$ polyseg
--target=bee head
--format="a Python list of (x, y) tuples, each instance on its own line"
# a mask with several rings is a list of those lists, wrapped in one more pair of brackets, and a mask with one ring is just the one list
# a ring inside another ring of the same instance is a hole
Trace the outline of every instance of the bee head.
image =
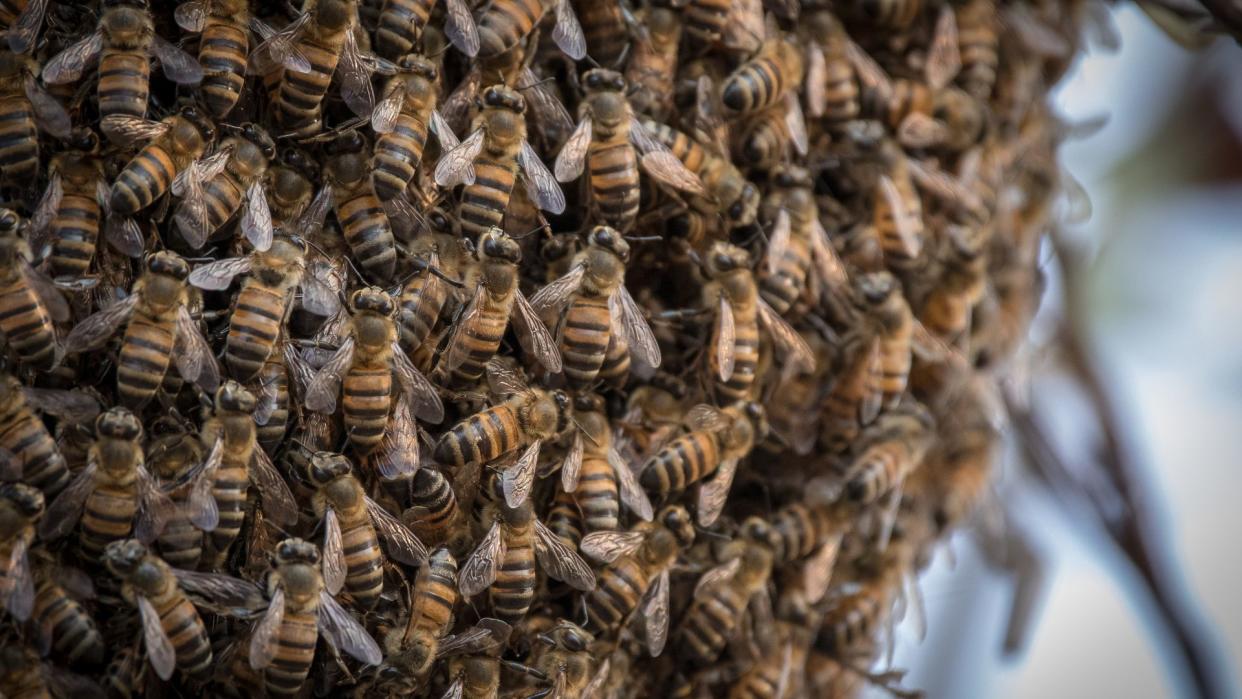
[(257, 401), (253, 393), (234, 380), (227, 380), (216, 391), (215, 402), (217, 410), (223, 410), (232, 412), (253, 413), (257, 406)]
[(606, 226), (595, 226), (590, 235), (590, 242), (595, 245), (611, 251), (624, 262), (628, 262), (630, 251), (628, 243), (616, 229)]
[(686, 509), (679, 505), (670, 505), (661, 510), (658, 516), (658, 520), (669, 532), (673, 534), (679, 545), (683, 548), (687, 548), (694, 543), (696, 534), (691, 517)]
[(350, 305), (354, 312), (372, 312), (387, 317), (393, 314), (396, 307), (392, 297), (378, 287), (367, 287), (354, 292), (350, 299)]
[(750, 267), (750, 258), (748, 253), (742, 248), (723, 241), (717, 241), (712, 247), (704, 262), (705, 270), (709, 277), (714, 278), (722, 276), (739, 269), (746, 269)]
[(760, 517), (752, 516), (746, 519), (742, 524), (739, 531), (740, 536), (747, 540), (763, 544), (770, 546), (774, 546), (779, 539), (775, 530), (768, 521)]
[(290, 538), (282, 541), (277, 545), (273, 558), (276, 564), (295, 564), (300, 563), (308, 565), (317, 565), (320, 559), (320, 553), (318, 547), (311, 543), (299, 538)]
[(159, 251), (150, 255), (147, 260), (147, 268), (150, 273), (169, 276), (181, 281), (187, 279), (190, 273), (190, 268), (187, 262), (177, 254), (167, 251)]
[(504, 85), (494, 85), (486, 89), (482, 98), (482, 107), (489, 108), (505, 109), (518, 113), (523, 113), (525, 109), (525, 101), (520, 93)]
[(195, 105), (191, 104), (183, 107), (180, 111), (180, 116), (195, 126), (198, 130), (205, 141), (210, 141), (214, 140), (216, 134), (215, 125), (202, 110)]
[(102, 413), (96, 418), (95, 427), (97, 436), (135, 441), (142, 435), (143, 429), (142, 424), (137, 417), (130, 410), (117, 406)]
[(754, 184), (745, 180), (738, 197), (730, 206), (727, 212), (728, 217), (733, 224), (741, 226), (752, 223), (759, 206), (760, 194)]
[(98, 151), (100, 147), (100, 141), (99, 137), (92, 129), (85, 127), (73, 128), (68, 141), (69, 146), (73, 149), (89, 153), (93, 153)]
[(446, 234), (450, 234), (454, 232), (452, 221), (446, 211), (438, 207), (436, 207), (426, 214), (426, 219), (431, 230), (437, 233)]
[(576, 653), (585, 651), (594, 638), (591, 634), (572, 622), (562, 619), (546, 636), (547, 641)]
[(317, 161), (304, 150), (294, 146), (286, 146), (281, 148), (278, 154), (280, 162), (303, 176), (310, 181), (316, 181), (319, 176), (319, 167)]
[(626, 81), (620, 73), (606, 68), (596, 68), (586, 72), (583, 77), (582, 82), (588, 91), (601, 91), (624, 92), (626, 88)]
[(416, 54), (407, 54), (399, 61), (398, 66), (401, 71), (424, 79), (430, 82), (435, 82), (438, 78), (438, 70), (435, 64), (423, 56)]
[(330, 452), (320, 451), (312, 456), (307, 468), (310, 481), (317, 486), (323, 486), (350, 473), (351, 467), (349, 460), (342, 455)]
[(14, 235), (18, 234), (23, 219), (14, 211), (3, 207), (0, 211), (0, 235)]
[(890, 297), (892, 293), (898, 289), (898, 283), (896, 279), (891, 273), (883, 271), (860, 275), (856, 287), (861, 298), (869, 304), (876, 305), (881, 303)]
[(766, 418), (766, 412), (762, 404), (754, 401), (748, 401), (743, 408), (743, 412), (754, 428), (756, 433), (756, 441), (766, 437), (770, 429), (769, 425)]
[(771, 175), (771, 181), (774, 186), (782, 189), (803, 188), (808, 189), (813, 187), (813, 182), (810, 173), (806, 168), (794, 164), (784, 163), (775, 167)]
[(515, 240), (499, 228), (493, 226), (482, 238), (480, 242), (480, 250), (485, 257), (499, 259), (518, 265), (521, 261), (521, 249)]
[(111, 542), (106, 546), (102, 555), (102, 560), (109, 571), (118, 576), (126, 576), (132, 573), (142, 562), (148, 554), (147, 547), (137, 539), (128, 539)]
[(276, 154), (276, 147), (274, 141), (265, 129), (251, 122), (246, 122), (241, 127), (241, 131), (242, 137), (254, 144), (262, 153), (265, 158), (269, 160), (273, 159)]
[(568, 428), (572, 416), (573, 402), (566, 392), (559, 390), (551, 391), (551, 395), (556, 405), (558, 413), (557, 432), (562, 432)]
[(9, 502), (23, 516), (29, 519), (35, 519), (43, 514), (45, 507), (45, 498), (39, 489), (20, 482), (2, 482), (0, 486), (0, 498)]
[(358, 152), (364, 149), (366, 144), (363, 135), (356, 128), (342, 133), (333, 140), (328, 143), (324, 150), (329, 155), (338, 155)]

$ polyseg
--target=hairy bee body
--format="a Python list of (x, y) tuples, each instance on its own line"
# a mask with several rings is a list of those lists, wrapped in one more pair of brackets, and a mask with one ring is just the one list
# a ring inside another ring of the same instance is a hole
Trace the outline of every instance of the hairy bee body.
[[(282, 236), (275, 239), (269, 252), (255, 251), (252, 272), (243, 283), (230, 317), (229, 331), (225, 341), (224, 359), (233, 377), (242, 382), (252, 381), (269, 364), (283, 365), (272, 358), (291, 307), (293, 294), (301, 280), (304, 270), (302, 263), (302, 250)], [(268, 369), (269, 376), (275, 369)]]
[(489, 58), (511, 50), (524, 38), (529, 35), (537, 23), (541, 20), (547, 9), (542, 0), (500, 0), (489, 5), (478, 21), (478, 30), (480, 45), (478, 56), (482, 58)]
[[(768, 220), (775, 220), (778, 211), (783, 211), (789, 217), (790, 231), (788, 243), (781, 251), (773, 270), (769, 272), (770, 263), (762, 268), (759, 277), (759, 294), (777, 313), (784, 315), (788, 313), (796, 301), (806, 290), (812, 263), (812, 228), (818, 221), (819, 215), (809, 178), (789, 186), (774, 186), (769, 201), (770, 215)], [(806, 176), (805, 170), (795, 174)]]
[(930, 445), (931, 417), (921, 408), (909, 409), (904, 405), (896, 411), (886, 414), (875, 424), (876, 438), (859, 453), (847, 471), (845, 489), (847, 497), (854, 502), (869, 504), (898, 487), (921, 463)]
[(584, 457), (578, 489), (573, 494), (582, 513), (582, 520), (589, 531), (612, 530), (619, 528), (619, 506), (617, 477), (612, 466), (603, 455), (593, 454)]
[(177, 331), (177, 315), (183, 306), (189, 302), (188, 265), (179, 257), (168, 255), (153, 260), (162, 267), (159, 271), (149, 269), (134, 285), (134, 294), (137, 299), (123, 335), (117, 367), (117, 392), (122, 404), (132, 408), (142, 407), (154, 396), (164, 383), (174, 350)]
[(347, 473), (326, 483), (318, 484), (318, 490), (313, 499), (316, 511), (322, 514), (328, 507), (332, 507), (339, 521), (342, 549), (346, 571), (345, 588), (359, 605), (365, 608), (374, 607), (383, 589), (383, 558), (378, 537), (367, 510), (368, 506), (362, 486), (352, 474)]
[(458, 423), (436, 444), (435, 457), (437, 462), (459, 468), (469, 464), (490, 462), (502, 455), (518, 448), (523, 430), (518, 412), (520, 409), (509, 403), (505, 403), (484, 410)]
[[(458, 212), (462, 233), (473, 240), (477, 240), (492, 228), (502, 226), (505, 212), (513, 190), (518, 167), (517, 156), (522, 143), (527, 136), (526, 124), (521, 110), (510, 104), (500, 105), (486, 105), (475, 121), (474, 128), (484, 128), (484, 147), (474, 161), (475, 181), (464, 188)], [(479, 22), (480, 38), (484, 36), (484, 22)], [(522, 0), (538, 4), (539, 0)], [(491, 16), (494, 12), (489, 12), (484, 18)], [(492, 6), (494, 11), (501, 3)], [(485, 39), (482, 46), (488, 46)]]
[(136, 473), (131, 472), (124, 477), (107, 482), (98, 482), (93, 491), (87, 498), (82, 515), (82, 534), (80, 543), (84, 553), (90, 560), (97, 560), (107, 543), (128, 537), (132, 531), (134, 518), (138, 510)]
[(732, 374), (727, 380), (721, 380), (716, 366), (717, 346), (722, 340), (714, 327), (710, 343), (714, 393), (720, 403), (729, 403), (750, 398), (758, 374), (760, 355), (760, 339), (757, 303), (760, 297), (756, 280), (748, 268), (731, 270), (715, 282), (704, 287), (704, 296), (708, 308), (716, 308), (721, 294), (727, 296), (732, 309), (734, 324), (734, 362)]
[(378, 447), (386, 430), (393, 397), (392, 371), (387, 352), (380, 352), (368, 360), (356, 361), (342, 381), (342, 407), (350, 441), (354, 448), (361, 453), (369, 453)]
[(401, 347), (408, 352), (413, 352), (420, 348), (431, 334), (439, 319), (449, 295), (449, 290), (446, 285), (433, 278), (433, 273), (428, 270), (418, 274), (408, 281), (402, 291), (400, 299), (401, 309), (398, 316)]
[(222, 172), (203, 185), (203, 206), (205, 210), (206, 232), (218, 231), (240, 208), (248, 188), (255, 182), (264, 179), (270, 158), (274, 153), (274, 145), (266, 133), (259, 127), (247, 124), (244, 128), (247, 136), (236, 136), (225, 139), (221, 147), (233, 150)]
[(410, 482), (409, 491), (411, 507), (404, 519), (417, 536), (429, 545), (452, 544), (451, 540), (454, 526), (459, 521), (460, 513), (455, 493), (447, 478), (437, 469), (425, 466), (416, 472)]
[(679, 506), (672, 506), (662, 511), (638, 550), (609, 564), (598, 577), (598, 585), (586, 595), (584, 603), (588, 614), (588, 630), (598, 636), (612, 632), (633, 613), (657, 576), (676, 560), (681, 550), (694, 542), (695, 532), (688, 513)]
[(642, 118), (642, 122), (646, 130), (667, 147), (691, 171), (699, 176), (708, 194), (708, 202), (699, 197), (691, 197), (690, 203), (700, 214), (722, 214), (730, 224), (740, 226), (748, 225), (755, 220), (759, 202), (759, 192), (727, 158), (712, 154), (689, 136), (666, 125)]
[(356, 0), (307, 0), (303, 11), (313, 14), (307, 29), (302, 35), (296, 46), (311, 64), (311, 70), (304, 73), (282, 70), (273, 100), (275, 120), (286, 132), (302, 136), (313, 135), (320, 127), (322, 120), (322, 104), (340, 59), (347, 32), (352, 30), (356, 9)]
[(97, 192), (104, 175), (103, 162), (90, 154), (78, 151), (71, 151), (53, 156), (51, 169), (61, 177), (63, 195), (52, 223), (52, 248), (48, 262), (50, 275), (54, 278), (80, 278), (88, 273), (96, 252), (101, 220), (101, 204)]
[(6, 374), (0, 381), (0, 431), (0, 448), (8, 449), (22, 466), (22, 481), (41, 490), (46, 498), (50, 500), (68, 485), (71, 477), (65, 459), (45, 424), (32, 410), (25, 400), (20, 383), (15, 377)]
[(447, 549), (442, 548), (433, 552), (424, 566), (420, 568), (415, 583), (409, 616), (403, 634), (394, 632), (389, 638), (389, 665), (402, 670), (406, 675), (405, 679), (410, 685), (427, 676), (435, 661), (440, 639), (452, 625), (454, 607), (458, 599), (457, 584), (457, 562)]
[(626, 53), (627, 47), (630, 43), (621, 4), (614, 2), (592, 2), (588, 0), (577, 0), (572, 3), (581, 26), (591, 57), (598, 65), (615, 66)]
[(204, 71), (204, 76), (200, 87), (204, 102), (213, 116), (222, 117), (232, 110), (239, 98), (245, 82), (249, 44), (250, 5), (246, 0), (213, 0), (199, 39), (199, 49), (198, 60)]
[(506, 545), (504, 556), (500, 563), (495, 581), (489, 588), (489, 595), (494, 616), (512, 625), (524, 617), (534, 601), (536, 584), (534, 540), (534, 513), (529, 499), (521, 506), (512, 510), (502, 507), (500, 517), (501, 535)]
[(630, 103), (636, 112), (648, 115), (660, 122), (665, 118), (671, 105), (671, 98), (677, 66), (678, 48), (682, 32), (682, 22), (676, 10), (666, 7), (652, 6), (646, 16), (644, 25), (648, 34), (646, 41), (637, 41), (633, 43), (625, 74), (626, 82), (633, 86), (633, 93), (630, 97)]
[[(194, 569), (198, 566), (203, 551), (204, 533), (191, 522), (187, 510), (191, 484), (186, 484), (169, 493), (170, 498), (176, 506), (158, 539), (160, 554), (163, 559), (175, 568)], [(186, 471), (202, 461), (204, 454), (201, 444), (196, 436), (183, 433), (163, 436), (154, 441), (149, 451), (151, 468), (156, 475), (166, 482), (176, 482)]]
[(989, 100), (995, 85), (999, 63), (999, 23), (996, 6), (991, 0), (972, 0), (955, 8), (962, 68), (957, 78), (958, 82), (967, 93), (980, 100)]
[(213, 133), (210, 123), (198, 116), (194, 110), (190, 109), (162, 120), (169, 127), (166, 132), (149, 143), (126, 165), (112, 185), (109, 202), (113, 214), (132, 215), (152, 204), (167, 191), (174, 178), (194, 160), (200, 157)]
[(722, 451), (722, 439), (718, 432), (692, 431), (677, 438), (662, 448), (644, 465), (640, 483), (649, 491), (664, 494), (677, 493), (711, 475), (719, 465)]
[[(756, 594), (767, 594), (766, 587), (771, 570), (772, 554), (761, 545), (743, 545), (737, 571), (729, 580), (709, 586), (694, 597), (679, 630), (680, 647), (684, 657), (692, 664), (702, 666), (715, 661), (736, 632), (752, 596)], [(735, 541), (734, 546), (742, 543)]]
[(721, 88), (721, 101), (725, 108), (739, 114), (750, 114), (775, 105), (789, 88), (802, 82), (803, 64), (800, 52), (787, 41), (779, 40), (765, 47), (760, 55), (739, 67), (725, 81)]
[(56, 341), (55, 331), (50, 315), (16, 262), (12, 260), (0, 268), (0, 329), (8, 344), (24, 363), (34, 368), (49, 369), (55, 361)]
[(0, 174), (6, 182), (32, 181), (39, 171), (39, 137), (32, 106), (23, 92), (20, 80), (13, 80), (11, 85), (6, 80), (0, 83), (0, 148)]
[(103, 661), (105, 654), (104, 642), (93, 617), (79, 602), (72, 597), (57, 583), (53, 575), (45, 574), (38, 577), (36, 583), (36, 593), (32, 617), (37, 625), (51, 636), (53, 649), (70, 662), (96, 666)]
[(150, 89), (150, 66), (149, 45), (155, 28), (146, 7), (114, 6), (105, 10), (101, 22), (108, 38), (99, 59), (98, 74), (98, 101), (101, 116), (118, 115), (145, 117)]
[(354, 257), (366, 272), (377, 280), (384, 281), (390, 280), (395, 271), (396, 257), (395, 241), (391, 225), (373, 186), (364, 141), (353, 131), (339, 152), (329, 157), (325, 173), (332, 183), (333, 205), (347, 244)]
[(201, 434), (205, 452), (210, 452), (216, 440), (222, 440), (223, 455), (212, 482), (212, 492), (217, 504), (219, 519), (217, 526), (210, 534), (210, 543), (217, 563), (223, 560), (232, 544), (236, 540), (245, 520), (250, 479), (250, 464), (256, 444), (256, 426), (249, 413), (217, 406), (217, 413), (204, 423)]
[(840, 598), (826, 611), (815, 641), (815, 648), (838, 658), (846, 657), (852, 648), (869, 642), (882, 625), (891, 608), (891, 593), (886, 580), (880, 579), (866, 580), (858, 591)]
[[(407, 72), (393, 78), (387, 89), (403, 91), (404, 97), (400, 111), (390, 131), (379, 135), (374, 147), (372, 179), (374, 191), (381, 200), (388, 201), (400, 195), (410, 183), (422, 158), (428, 135), (431, 116), (437, 102), (436, 85), (438, 71), (429, 60), (416, 56), (407, 56), (402, 63)], [(416, 4), (419, 0), (391, 0), (385, 10), (385, 16), (396, 7), (405, 3)]]
[(277, 358), (271, 357), (264, 363), (257, 380), (264, 390), (274, 394), (274, 406), (265, 423), (257, 427), (256, 434), (257, 441), (270, 456), (274, 456), (283, 440), (289, 425), (290, 414), (294, 407), (291, 402), (288, 374), (284, 362)]

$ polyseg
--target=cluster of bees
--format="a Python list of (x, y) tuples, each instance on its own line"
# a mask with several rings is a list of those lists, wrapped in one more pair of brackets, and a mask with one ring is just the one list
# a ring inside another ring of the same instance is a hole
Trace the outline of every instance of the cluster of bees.
[(1042, 287), (1036, 252), (1053, 221), (1060, 180), (1054, 150), (1067, 131), (1044, 101), (1079, 46), (1080, 2), (881, 0), (465, 0), (191, 0), (187, 2), (0, 0), (0, 323), (7, 344), (0, 392), (0, 692), (9, 697), (163, 694), (490, 697), (836, 697), (874, 683), (903, 694), (894, 674), (874, 670), (937, 542), (966, 521), (987, 491), (1000, 422), (992, 387), (1023, 339)]

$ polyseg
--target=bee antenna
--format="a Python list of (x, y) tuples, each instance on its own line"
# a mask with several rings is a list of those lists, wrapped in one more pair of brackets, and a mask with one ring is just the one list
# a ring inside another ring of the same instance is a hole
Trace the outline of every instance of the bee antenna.
[(577, 421), (576, 417), (571, 416), (570, 419), (573, 424), (578, 428), (579, 434), (583, 436), (595, 446), (600, 446), (600, 443), (585, 429), (581, 423)]
[(728, 541), (732, 541), (729, 536), (700, 527), (696, 525), (695, 528), (698, 534), (719, 540)]
[(544, 229), (546, 225), (542, 224), (522, 234), (509, 236), (515, 240), (520, 240)]
[(634, 236), (628, 235), (623, 237), (628, 241), (641, 242), (658, 242), (664, 240), (663, 236)]
[(546, 83), (555, 81), (555, 77), (548, 77), (530, 84), (517, 88), (518, 91), (523, 91), (537, 87)]

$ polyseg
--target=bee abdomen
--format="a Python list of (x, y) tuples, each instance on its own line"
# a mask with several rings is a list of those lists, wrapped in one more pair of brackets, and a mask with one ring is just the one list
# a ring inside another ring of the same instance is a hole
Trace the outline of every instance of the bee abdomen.
[(275, 657), (266, 670), (266, 685), (268, 690), (277, 695), (294, 695), (301, 689), (309, 673), (319, 635), (317, 621), (314, 615), (309, 613), (286, 611), (279, 633)]
[(435, 454), (437, 462), (458, 467), (476, 463), (486, 463), (516, 448), (521, 428), (512, 410), (506, 406), (497, 406), (483, 411), (458, 424), (437, 443)]
[(581, 509), (584, 523), (589, 531), (616, 530), (619, 526), (619, 513), (618, 486), (615, 473), (611, 464), (605, 459), (589, 457), (583, 461), (578, 487), (574, 494), (578, 505)]
[(783, 72), (775, 59), (763, 56), (744, 65), (727, 78), (722, 88), (721, 97), (722, 104), (728, 109), (741, 114), (749, 113), (774, 105), (783, 93), (786, 86)]
[(729, 0), (694, 0), (685, 7), (685, 32), (690, 36), (702, 44), (711, 45), (720, 41), (728, 21), (731, 4)]
[(423, 273), (408, 283), (400, 298), (401, 310), (398, 319), (398, 326), (402, 348), (408, 352), (413, 352), (419, 348), (430, 334), (436, 323), (446, 300), (447, 291), (441, 286), (428, 286), (428, 273)]
[(365, 521), (359, 525), (342, 532), (342, 541), (347, 573), (346, 588), (358, 603), (365, 608), (373, 607), (383, 590), (383, 573), (382, 560), (376, 533), (369, 523)]
[(289, 129), (301, 130), (314, 125), (319, 119), (321, 103), (326, 93), (340, 57), (340, 51), (303, 40), (298, 47), (311, 63), (311, 71), (300, 73), (286, 70), (282, 72), (275, 101), (277, 119), (281, 125)]
[(16, 95), (0, 101), (0, 169), (6, 182), (32, 181), (37, 174), (39, 163), (39, 152), (38, 133), (31, 106), (24, 96)]
[(391, 227), (378, 198), (363, 185), (337, 199), (337, 214), (341, 224), (346, 242), (354, 256), (365, 270), (377, 279), (390, 280), (395, 270), (396, 255), (395, 244)]
[(103, 641), (93, 619), (78, 602), (71, 597), (58, 585), (44, 577), (38, 583), (34, 605), (33, 616), (46, 632), (50, 631), (54, 649), (72, 663), (82, 662), (91, 665), (96, 665), (102, 662), (104, 655)]
[(727, 403), (748, 399), (755, 380), (759, 356), (759, 339), (757, 323), (753, 319), (749, 321), (738, 319), (735, 322), (735, 356), (733, 373), (728, 381), (716, 383), (715, 390), (722, 403)]
[(625, 140), (616, 143), (602, 146), (592, 145), (588, 158), (591, 187), (600, 216), (605, 222), (623, 232), (627, 231), (633, 223), (639, 210), (640, 196), (638, 162), (633, 148)]
[(0, 445), (13, 453), (22, 464), (22, 480), (41, 490), (49, 501), (67, 485), (71, 477), (64, 458), (61, 454), (54, 439), (42, 421), (28, 413), (20, 416), (0, 432)]
[(201, 88), (205, 102), (214, 116), (221, 117), (228, 113), (236, 103), (244, 86), (249, 42), (246, 32), (234, 17), (225, 22), (215, 17), (209, 17), (200, 37), (199, 60), (204, 72)]
[(249, 476), (247, 467), (226, 463), (219, 467), (213, 483), (213, 496), (216, 500), (219, 513), (219, 521), (217, 527), (211, 534), (212, 545), (218, 557), (223, 557), (239, 534), (245, 517), (245, 513)]
[(744, 602), (739, 604), (738, 596), (727, 586), (721, 586), (696, 599), (682, 626), (682, 647), (690, 661), (699, 664), (710, 663), (716, 659), (729, 639), (743, 610)]
[(131, 215), (148, 206), (165, 193), (178, 171), (168, 152), (163, 147), (149, 146), (141, 151), (122, 171), (113, 185), (110, 196), (110, 207), (113, 213), (123, 215)]
[(876, 624), (884, 612), (884, 600), (864, 589), (864, 590), (844, 598), (827, 611), (815, 643), (816, 648), (839, 657), (864, 639), (870, 638)]
[[(169, 519), (159, 539), (161, 557), (174, 568), (193, 569), (197, 567), (202, 554), (203, 534), (185, 515), (179, 511)], [(173, 498), (180, 508), (185, 498), (174, 495)]]
[(117, 368), (118, 392), (124, 405), (138, 407), (144, 405), (159, 389), (167, 372), (174, 346), (171, 323), (154, 322), (135, 314), (131, 319), (125, 333)]
[(573, 550), (577, 550), (583, 536), (583, 521), (576, 495), (558, 488), (547, 515), (547, 527), (568, 546)]
[(160, 616), (160, 622), (176, 653), (177, 664), (182, 671), (192, 676), (204, 676), (211, 665), (212, 655), (210, 641), (200, 616), (192, 603), (179, 593), (171, 596), (165, 609), (158, 609)]
[(38, 369), (50, 369), (55, 362), (55, 335), (50, 316), (23, 275), (17, 274), (11, 284), (0, 288), (0, 329), (4, 334), (9, 344), (23, 362)]
[(81, 519), (82, 528), (81, 545), (88, 558), (97, 560), (104, 547), (109, 543), (127, 537), (132, 531), (134, 518), (137, 512), (137, 500), (135, 486), (131, 484), (129, 488), (110, 485), (100, 485), (87, 497)]
[(588, 386), (595, 381), (605, 358), (611, 334), (612, 321), (607, 298), (581, 294), (575, 297), (567, 310), (561, 330), (560, 348), (564, 360), (563, 367), (566, 378), (571, 387), (578, 389)]
[(237, 179), (234, 175), (227, 170), (211, 180), (205, 187), (203, 199), (205, 207), (208, 230), (214, 232), (226, 223), (240, 207), (245, 187)]
[(414, 175), (423, 153), (427, 134), (426, 122), (403, 112), (398, 117), (392, 131), (379, 137), (375, 146), (372, 176), (373, 187), (380, 200), (386, 201), (397, 197), (404, 191)]
[(379, 16), (378, 25), (375, 32), (375, 48), (380, 55), (390, 60), (397, 60), (411, 51), (428, 21), (433, 4), (424, 0), (387, 0), (383, 5), (383, 9)]
[(480, 42), (479, 58), (486, 58), (506, 52), (516, 46), (520, 40), (528, 34), (543, 16), (544, 8), (540, 0), (499, 0), (490, 5), (478, 22), (478, 31)]
[(88, 273), (96, 250), (100, 219), (100, 207), (94, 193), (78, 193), (66, 191), (53, 221), (53, 243), (50, 259), (50, 272), (53, 277), (80, 277)]
[(611, 385), (619, 387), (623, 385), (627, 377), (631, 364), (631, 355), (627, 344), (620, 333), (611, 333), (608, 348), (605, 354), (604, 362), (599, 369), (598, 377)]
[(144, 53), (105, 50), (98, 67), (99, 82), (98, 87), (99, 108), (101, 115), (125, 115), (137, 117), (145, 117), (148, 103), (150, 60)]
[(488, 306), (484, 298), (485, 307), (475, 321), (463, 328), (455, 343), (448, 351), (456, 358), (459, 353), (464, 353), (456, 368), (452, 370), (449, 382), (451, 386), (458, 387), (470, 386), (482, 379), (486, 365), (498, 351), (509, 321), (509, 314), (505, 310)]
[(248, 279), (238, 296), (230, 321), (225, 350), (225, 360), (234, 378), (242, 382), (248, 382), (256, 376), (270, 356), (281, 331), (281, 325), (286, 313), (287, 297)]
[(678, 438), (666, 446), (649, 461), (641, 476), (641, 483), (645, 489), (665, 496), (682, 490), (712, 473), (719, 464), (719, 446), (715, 436), (702, 432), (692, 432)]
[(476, 179), (474, 183), (466, 186), (463, 191), (459, 213), (462, 233), (476, 240), (489, 229), (501, 225), (513, 188), (517, 165), (515, 158), (508, 158), (503, 161), (494, 160), (482, 154), (475, 162)]
[(269, 455), (274, 455), (284, 438), (287, 429), (290, 409), (287, 371), (282, 361), (269, 359), (263, 366), (259, 378), (260, 383), (276, 393), (275, 404), (266, 423), (256, 427), (256, 440)]
[(581, 0), (572, 4), (579, 19), (590, 55), (599, 65), (616, 65), (625, 52), (630, 43), (621, 5), (616, 3), (598, 3)]
[(351, 444), (362, 454), (368, 454), (377, 447), (382, 439), (387, 425), (392, 400), (392, 372), (388, 366), (371, 369), (356, 367), (350, 370), (342, 382), (342, 404), (344, 417)]
[(843, 124), (857, 119), (860, 112), (859, 91), (852, 69), (845, 59), (829, 60), (826, 65), (825, 88), (825, 101), (824, 116), (832, 124)]
[(504, 558), (491, 589), (491, 596), (493, 611), (496, 617), (507, 623), (513, 624), (521, 620), (529, 609), (534, 599), (536, 578), (534, 551), (528, 542), (520, 542), (507, 549)]
[(456, 519), (458, 512), (456, 497), (448, 480), (438, 469), (425, 466), (416, 472), (411, 482), (409, 491), (411, 506), (421, 508), (415, 511), (420, 515), (412, 525), (417, 535), (428, 545), (439, 545), (445, 543), (449, 527)]
[(613, 629), (636, 608), (641, 597), (646, 593), (649, 583), (648, 577), (634, 560), (628, 557), (617, 561), (604, 571), (596, 588), (587, 595), (585, 603), (588, 611), (588, 618), (591, 629), (597, 632), (609, 632)]

